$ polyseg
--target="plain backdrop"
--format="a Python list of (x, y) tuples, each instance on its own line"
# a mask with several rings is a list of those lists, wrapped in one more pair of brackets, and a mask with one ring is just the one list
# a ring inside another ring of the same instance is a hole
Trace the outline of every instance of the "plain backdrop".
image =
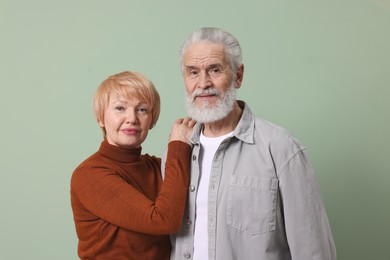
[(154, 82), (162, 97), (162, 110), (160, 119), (143, 146), (143, 152), (161, 156), (165, 148), (171, 125), (177, 117), (185, 116), (184, 88), (178, 63), (178, 51), (185, 37), (193, 30), (203, 26), (223, 27), (237, 37), (242, 45), (245, 68), (244, 82), (239, 92), (239, 98), (245, 100), (257, 115), (289, 129), (308, 149), (321, 190), (334, 236), (340, 260), (378, 260), (389, 259), (390, 207), (390, 142), (389, 138), (390, 86), (390, 0), (318, 0), (194, 1), (178, 0), (154, 1), (116, 0), (106, 1), (0, 0), (0, 116), (1, 120), (0, 153), (0, 259), (59, 260), (77, 259), (77, 241), (70, 204), (69, 183), (74, 168), (97, 149), (103, 137), (91, 111), (91, 98), (97, 86), (109, 75), (126, 70), (141, 72)]

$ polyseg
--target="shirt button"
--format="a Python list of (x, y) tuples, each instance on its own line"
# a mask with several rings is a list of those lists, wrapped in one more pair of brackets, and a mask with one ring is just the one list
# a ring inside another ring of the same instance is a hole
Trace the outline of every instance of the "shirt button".
[(191, 226), (192, 224), (192, 222), (189, 218), (186, 222), (187, 227), (188, 226)]
[(190, 185), (189, 187), (189, 191), (193, 192), (195, 190), (195, 186), (194, 185)]
[(191, 254), (189, 253), (184, 253), (183, 255), (185, 259), (190, 259), (191, 258)]
[(196, 155), (193, 155), (192, 158), (193, 161), (197, 160), (196, 159)]

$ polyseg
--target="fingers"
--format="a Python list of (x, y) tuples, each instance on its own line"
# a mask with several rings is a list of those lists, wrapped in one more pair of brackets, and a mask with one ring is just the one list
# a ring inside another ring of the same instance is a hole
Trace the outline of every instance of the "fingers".
[(182, 124), (189, 127), (193, 127), (196, 123), (196, 121), (189, 117), (185, 117), (187, 118), (180, 118), (176, 120), (177, 125), (178, 124)]
[(188, 123), (189, 128), (190, 127), (194, 127), (197, 122), (195, 122), (197, 121), (191, 118), (190, 119)]
[(171, 133), (169, 137), (169, 141), (178, 140), (185, 142), (189, 142), (188, 141), (190, 137), (194, 126), (195, 126), (196, 122), (196, 121), (188, 117), (186, 118), (180, 118), (175, 121), (175, 123), (172, 128)]

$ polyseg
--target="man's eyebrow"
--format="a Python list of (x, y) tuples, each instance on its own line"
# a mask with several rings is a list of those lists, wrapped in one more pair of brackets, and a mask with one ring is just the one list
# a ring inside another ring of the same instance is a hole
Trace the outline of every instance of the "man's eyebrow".
[[(212, 63), (214, 64), (209, 64), (206, 69), (210, 69), (218, 67), (222, 67), (222, 64), (220, 63)], [(185, 68), (188, 69), (197, 69), (200, 67), (193, 65), (186, 65)]]
[(188, 69), (196, 69), (199, 67), (192, 65), (186, 65), (185, 68)]
[(210, 64), (207, 68), (209, 69), (212, 68), (210, 69), (218, 67), (222, 67), (222, 64), (220, 63), (213, 63), (215, 64)]

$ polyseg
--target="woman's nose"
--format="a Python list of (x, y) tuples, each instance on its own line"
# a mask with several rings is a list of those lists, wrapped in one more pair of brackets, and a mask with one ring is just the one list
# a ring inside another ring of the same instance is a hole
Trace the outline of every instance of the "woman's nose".
[(127, 115), (126, 116), (126, 122), (132, 124), (134, 124), (138, 122), (137, 115), (136, 116), (136, 111), (128, 111)]

